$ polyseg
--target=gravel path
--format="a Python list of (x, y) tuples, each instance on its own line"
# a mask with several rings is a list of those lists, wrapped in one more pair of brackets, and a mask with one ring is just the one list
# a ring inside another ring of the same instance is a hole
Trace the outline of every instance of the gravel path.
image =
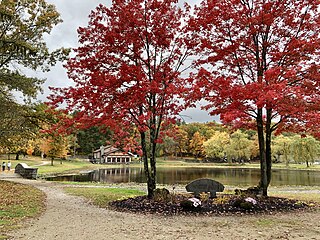
[(26, 223), (26, 226), (11, 234), (13, 239), (51, 240), (57, 239), (62, 240), (95, 240), (106, 239), (110, 240), (161, 239), (175, 240), (177, 239), (192, 240), (231, 239), (235, 240), (254, 239), (320, 239), (320, 210), (312, 212), (282, 214), (259, 216), (198, 217), (188, 217), (182, 216), (168, 217), (153, 215), (145, 215), (116, 212), (111, 210), (98, 208), (88, 203), (82, 198), (69, 195), (63, 191), (63, 186), (52, 182), (35, 181), (20, 179), (12, 179), (10, 180), (32, 185), (44, 191), (47, 196), (46, 210), (38, 219), (34, 219)]

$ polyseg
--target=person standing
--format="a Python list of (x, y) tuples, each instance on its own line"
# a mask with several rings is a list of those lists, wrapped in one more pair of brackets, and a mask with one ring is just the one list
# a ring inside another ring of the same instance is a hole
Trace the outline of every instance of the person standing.
[(5, 171), (6, 166), (6, 162), (3, 162), (2, 165), (2, 171)]
[(11, 169), (11, 163), (12, 162), (8, 161), (7, 166), (8, 171), (12, 170)]

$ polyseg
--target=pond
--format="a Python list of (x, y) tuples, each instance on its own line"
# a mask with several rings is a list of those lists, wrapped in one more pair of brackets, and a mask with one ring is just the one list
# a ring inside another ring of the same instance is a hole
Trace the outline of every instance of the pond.
[[(200, 178), (211, 178), (225, 185), (247, 186), (248, 185), (252, 186), (258, 184), (260, 177), (260, 169), (244, 168), (184, 168), (158, 168), (157, 173), (157, 184), (186, 184), (193, 180)], [(142, 183), (146, 183), (143, 168), (131, 167), (124, 167), (122, 168), (101, 169), (78, 175), (74, 175), (60, 176), (47, 178), (47, 180), (56, 181), (96, 182), (111, 183), (127, 183), (131, 182)], [(292, 186), (320, 186), (320, 173), (316, 171), (279, 169), (272, 170), (272, 177), (271, 186), (278, 186), (285, 185)]]

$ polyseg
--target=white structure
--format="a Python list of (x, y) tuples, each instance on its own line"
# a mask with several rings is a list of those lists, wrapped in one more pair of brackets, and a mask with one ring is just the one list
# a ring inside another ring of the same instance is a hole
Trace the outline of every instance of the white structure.
[(102, 146), (97, 150), (94, 151), (93, 154), (94, 159), (98, 162), (96, 163), (130, 163), (132, 160), (133, 154), (121, 150), (112, 146), (108, 145), (109, 146)]

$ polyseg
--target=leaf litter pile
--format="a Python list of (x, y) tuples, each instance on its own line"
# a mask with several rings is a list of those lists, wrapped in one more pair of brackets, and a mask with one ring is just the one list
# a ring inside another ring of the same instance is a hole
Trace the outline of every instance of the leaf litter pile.
[(44, 208), (45, 194), (39, 190), (33, 187), (27, 185), (5, 181), (0, 181), (0, 235), (1, 237), (1, 232), (5, 232), (16, 227), (21, 220), (28, 217), (32, 217), (40, 213)]
[[(211, 199), (200, 197), (196, 199), (189, 195), (183, 194), (171, 194), (167, 197), (150, 199), (146, 196), (141, 196), (110, 202), (109, 204), (114, 210), (123, 211), (146, 214), (173, 215), (221, 215), (244, 214), (257, 214), (261, 213), (268, 214), (273, 214), (279, 212), (299, 211), (309, 209), (315, 204), (311, 203), (307, 203), (296, 200), (276, 197), (264, 197), (252, 196), (236, 195), (230, 194), (220, 195), (216, 198)], [(200, 200), (200, 205), (194, 206), (193, 204), (194, 199), (199, 202)]]

